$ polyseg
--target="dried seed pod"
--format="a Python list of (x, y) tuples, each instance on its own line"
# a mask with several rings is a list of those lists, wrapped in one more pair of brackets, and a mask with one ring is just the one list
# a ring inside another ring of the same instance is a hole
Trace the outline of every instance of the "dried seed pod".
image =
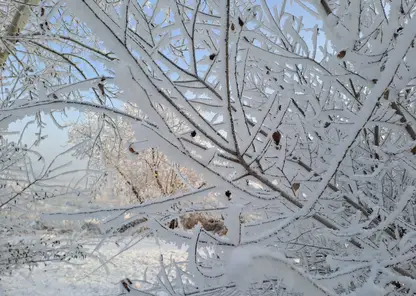
[(128, 285), (125, 281), (122, 281), (122, 282), (123, 287), (128, 291), (126, 292), (130, 292), (131, 291)]
[(178, 220), (176, 219), (174, 219), (170, 221), (169, 226), (170, 229), (174, 229), (178, 227)]

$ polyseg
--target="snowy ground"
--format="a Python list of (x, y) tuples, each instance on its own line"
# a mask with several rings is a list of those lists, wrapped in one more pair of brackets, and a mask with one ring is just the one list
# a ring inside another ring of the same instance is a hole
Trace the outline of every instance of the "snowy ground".
[[(187, 257), (184, 249), (180, 250), (172, 245), (161, 244), (160, 247), (154, 240), (149, 238), (141, 241), (135, 246), (114, 258), (108, 266), (108, 275), (103, 267), (96, 270), (101, 264), (96, 260), (90, 259), (85, 260), (81, 266), (76, 266), (60, 264), (51, 264), (45, 267), (42, 265), (35, 269), (31, 272), (27, 269), (22, 269), (15, 272), (12, 277), (1, 277), (0, 286), (5, 296), (58, 296), (62, 295), (69, 296), (111, 296), (120, 294), (120, 288), (119, 281), (127, 277), (133, 279), (141, 278), (147, 268), (147, 273), (148, 277), (154, 276), (159, 265), (160, 254), (162, 253), (165, 261), (172, 257), (179, 261)], [(100, 251), (108, 258), (120, 251), (120, 248), (113, 242), (109, 242), (101, 247)]]

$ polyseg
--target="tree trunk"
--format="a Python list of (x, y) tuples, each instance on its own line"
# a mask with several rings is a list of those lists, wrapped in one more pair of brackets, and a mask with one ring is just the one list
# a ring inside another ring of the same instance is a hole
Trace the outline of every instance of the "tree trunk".
[[(40, 0), (25, 0), (24, 3), (20, 5), (14, 15), (12, 20), (10, 24), (7, 28), (5, 34), (5, 38), (12, 36), (18, 36), (27, 24), (31, 13), (31, 8), (40, 4)], [(0, 51), (0, 67), (3, 67), (8, 58), (10, 51), (6, 49), (4, 51)], [(12, 42), (13, 44), (13, 51), (14, 49), (14, 44), (18, 42), (16, 40)]]

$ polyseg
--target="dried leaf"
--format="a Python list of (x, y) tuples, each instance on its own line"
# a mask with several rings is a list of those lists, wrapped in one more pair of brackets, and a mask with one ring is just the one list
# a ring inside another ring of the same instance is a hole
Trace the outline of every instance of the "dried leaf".
[(346, 52), (347, 51), (343, 50), (339, 52), (337, 56), (338, 59), (341, 59), (345, 57), (346, 53)]
[(130, 146), (129, 149), (130, 152), (134, 154), (140, 154), (137, 152)]
[(278, 131), (277, 131), (272, 134), (272, 138), (275, 143), (276, 147), (277, 146), (280, 144), (281, 136), (280, 132)]
[(239, 24), (241, 27), (244, 26), (244, 22), (239, 16), (238, 19)]
[(300, 187), (300, 183), (293, 183), (292, 185), (292, 189), (296, 194), (297, 192), (298, 191)]
[(384, 99), (388, 100), (389, 96), (389, 89), (386, 88), (383, 95)]
[(105, 91), (104, 84), (100, 83), (99, 82), (98, 87), (100, 90), (102, 95), (104, 96), (105, 95)]
[(231, 191), (229, 190), (228, 189), (225, 193), (225, 194), (230, 202), (231, 199)]

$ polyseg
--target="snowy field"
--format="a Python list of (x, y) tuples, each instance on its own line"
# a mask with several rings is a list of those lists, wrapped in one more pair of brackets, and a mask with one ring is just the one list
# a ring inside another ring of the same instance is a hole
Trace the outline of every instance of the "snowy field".
[[(155, 240), (149, 238), (141, 241), (131, 248), (115, 257), (107, 266), (107, 273), (104, 267), (98, 268), (101, 264), (98, 260), (90, 259), (79, 262), (83, 265), (77, 266), (65, 264), (49, 264), (48, 266), (40, 265), (31, 272), (27, 269), (22, 269), (18, 270), (10, 277), (1, 277), (0, 286), (3, 290), (4, 296), (77, 296), (102, 296), (119, 295), (121, 291), (119, 281), (127, 277), (131, 279), (141, 279), (147, 267), (147, 277), (150, 278), (155, 275), (159, 266), (159, 260), (161, 252), (166, 261), (173, 257), (177, 261), (183, 260), (186, 256), (185, 249), (179, 250), (176, 246), (163, 244), (158, 245)], [(110, 258), (122, 249), (113, 242), (109, 242), (101, 247), (100, 251), (106, 258)]]

